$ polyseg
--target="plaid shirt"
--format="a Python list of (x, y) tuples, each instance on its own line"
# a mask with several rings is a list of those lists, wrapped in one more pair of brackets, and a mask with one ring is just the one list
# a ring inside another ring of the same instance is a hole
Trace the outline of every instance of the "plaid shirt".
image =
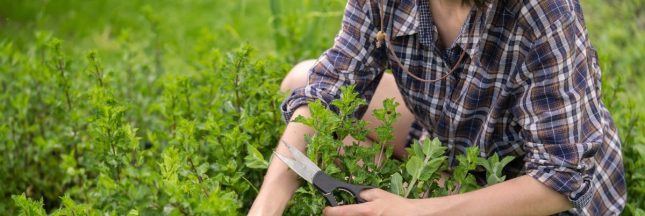
[[(497, 153), (501, 156), (513, 155), (519, 159), (505, 170), (507, 176), (529, 175), (570, 199), (574, 208), (565, 213), (592, 215), (617, 215), (624, 209), (626, 195), (620, 141), (612, 118), (600, 99), (600, 71), (595, 50), (589, 42), (581, 8), (577, 0), (531, 0), (523, 1), (497, 0), (482, 8), (472, 10), (454, 45), (467, 53), (454, 74), (441, 81), (430, 83), (421, 82), (407, 75), (386, 54), (385, 47), (375, 48), (376, 34), (380, 26), (378, 1), (350, 0), (345, 11), (341, 29), (332, 48), (325, 52), (309, 72), (308, 85), (295, 90), (282, 104), (283, 117), (288, 120), (296, 108), (317, 99), (327, 105), (339, 95), (339, 86), (353, 84), (365, 99), (371, 99), (386, 67), (390, 67), (406, 105), (416, 118), (411, 138), (437, 137), (447, 146), (450, 163), (454, 165), (456, 155), (464, 152), (466, 147), (478, 146), (483, 157)], [(449, 71), (451, 67), (442, 56), (436, 44), (438, 33), (432, 22), (428, 0), (388, 0), (384, 8), (384, 26), (395, 53), (410, 72), (424, 79), (437, 79)], [(356, 117), (362, 116), (366, 109), (356, 112)]]

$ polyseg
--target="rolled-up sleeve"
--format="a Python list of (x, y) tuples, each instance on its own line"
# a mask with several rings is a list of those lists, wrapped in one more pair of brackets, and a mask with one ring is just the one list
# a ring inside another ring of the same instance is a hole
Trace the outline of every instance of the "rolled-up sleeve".
[[(319, 100), (330, 109), (337, 111), (335, 107), (330, 105), (331, 101), (340, 97), (339, 87), (346, 85), (355, 84), (355, 90), (365, 99), (369, 101), (372, 97), (384, 71), (383, 61), (377, 57), (379, 52), (383, 52), (382, 48), (378, 49), (375, 46), (376, 29), (372, 22), (371, 6), (366, 1), (358, 0), (349, 0), (346, 6), (340, 32), (336, 37), (333, 47), (322, 54), (308, 73), (308, 82), (306, 86), (294, 89), (290, 96), (285, 99), (281, 106), (284, 120), (288, 122), (297, 108), (315, 100)], [(364, 114), (366, 106), (355, 113), (354, 116), (359, 118)]]
[(528, 53), (515, 80), (517, 84), (515, 92), (512, 111), (522, 131), (521, 135), (525, 142), (523, 147), (526, 153), (524, 167), (527, 175), (531, 176), (554, 190), (567, 196), (575, 208), (582, 208), (589, 204), (596, 190), (593, 179), (596, 168), (593, 158), (603, 141), (603, 119), (598, 84), (595, 78), (598, 74), (592, 69), (587, 60), (587, 45), (582, 42), (585, 36), (576, 25), (577, 19), (573, 16), (559, 20), (546, 27), (545, 31), (535, 35), (534, 45)]

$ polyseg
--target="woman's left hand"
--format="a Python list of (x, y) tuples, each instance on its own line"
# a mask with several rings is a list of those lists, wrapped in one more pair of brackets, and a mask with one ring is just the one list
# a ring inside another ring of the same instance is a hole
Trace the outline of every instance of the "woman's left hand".
[(343, 216), (366, 215), (411, 215), (413, 207), (411, 200), (396, 195), (385, 191), (381, 189), (369, 189), (361, 192), (360, 196), (368, 202), (358, 204), (346, 205), (334, 207), (327, 207), (323, 210), (323, 214), (327, 216)]

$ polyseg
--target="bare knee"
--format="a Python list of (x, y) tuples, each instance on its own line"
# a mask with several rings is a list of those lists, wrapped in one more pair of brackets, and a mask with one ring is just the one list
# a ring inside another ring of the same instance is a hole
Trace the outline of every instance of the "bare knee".
[(282, 81), (280, 88), (281, 92), (287, 92), (292, 90), (296, 88), (302, 87), (306, 85), (308, 77), (308, 70), (312, 67), (316, 60), (305, 60), (295, 65), (289, 72)]

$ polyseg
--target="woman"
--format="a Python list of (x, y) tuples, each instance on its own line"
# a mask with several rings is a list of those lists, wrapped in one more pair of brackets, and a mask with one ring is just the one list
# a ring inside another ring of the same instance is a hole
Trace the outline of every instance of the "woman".
[[(469, 146), (479, 146), (481, 156), (488, 156), (497, 153), (503, 156), (511, 155), (517, 158), (504, 172), (513, 179), (465, 194), (423, 199), (405, 199), (379, 189), (366, 190), (361, 195), (367, 203), (324, 208), (325, 215), (539, 215), (559, 214), (616, 215), (622, 211), (626, 198), (620, 142), (612, 118), (600, 99), (600, 72), (595, 51), (589, 42), (582, 12), (578, 0), (350, 0), (345, 10), (342, 28), (333, 46), (314, 63), (301, 63), (283, 81), (283, 90), (294, 89), (282, 106), (285, 119), (289, 120), (298, 115), (309, 116), (306, 103), (318, 99), (327, 104), (339, 95), (339, 86), (353, 84), (366, 100), (375, 99), (368, 109), (374, 109), (384, 98), (393, 97), (407, 105), (399, 110), (403, 116), (395, 126), (395, 155), (402, 156), (410, 139), (437, 137), (447, 146), (449, 162), (454, 165), (456, 156)], [(261, 189), (250, 211), (249, 215), (280, 215), (298, 185), (297, 177), (279, 160), (272, 160)], [(309, 127), (290, 122), (281, 138), (303, 150), (305, 146), (304, 135), (313, 133)], [(288, 154), (285, 146), (279, 145), (275, 151)], [(392, 75), (383, 73), (387, 66), (392, 69)], [(376, 122), (369, 114), (363, 119)], [(303, 75), (308, 68), (308, 82)], [(355, 117), (361, 117), (364, 112), (358, 111)]]

